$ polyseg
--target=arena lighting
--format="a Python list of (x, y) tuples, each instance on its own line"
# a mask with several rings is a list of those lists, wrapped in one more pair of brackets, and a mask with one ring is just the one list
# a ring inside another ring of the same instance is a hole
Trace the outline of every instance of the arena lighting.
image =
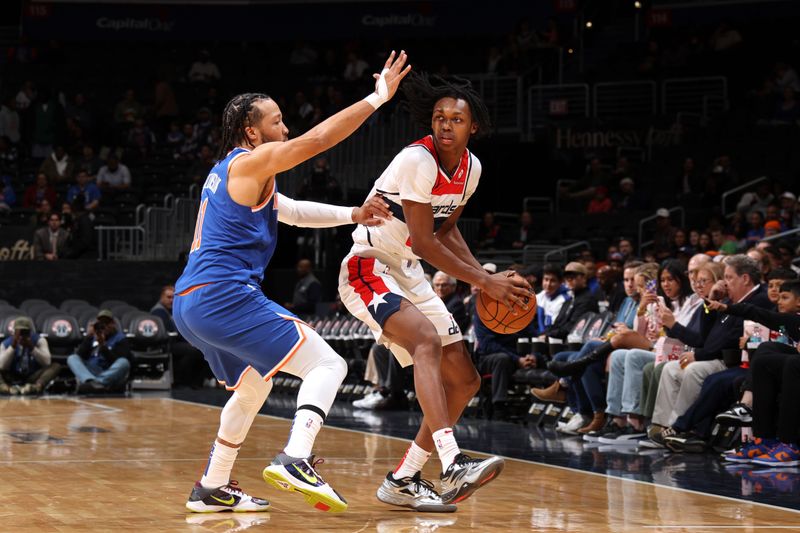
[(587, 21), (586, 24), (586, 28), (592, 28), (593, 24), (592, 21)]
[(639, 2), (638, 0), (634, 2), (634, 7), (637, 9), (641, 9), (642, 5), (641, 2)]
[(573, 48), (568, 48), (567, 52), (569, 53), (567, 54), (573, 54), (574, 51)]

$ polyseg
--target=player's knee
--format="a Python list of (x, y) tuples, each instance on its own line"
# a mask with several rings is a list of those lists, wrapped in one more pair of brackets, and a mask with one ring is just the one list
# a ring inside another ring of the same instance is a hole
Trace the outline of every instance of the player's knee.
[(336, 356), (330, 360), (328, 364), (337, 377), (338, 378), (343, 381), (347, 374), (348, 370), (348, 366), (346, 361), (342, 357), (337, 354), (333, 354)]

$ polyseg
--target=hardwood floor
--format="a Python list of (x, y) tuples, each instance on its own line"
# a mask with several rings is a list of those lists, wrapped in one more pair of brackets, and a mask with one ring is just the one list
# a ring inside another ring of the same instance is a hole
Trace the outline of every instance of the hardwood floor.
[[(398, 439), (334, 428), (323, 428), (315, 452), (326, 460), (319, 471), (351, 503), (348, 512), (331, 516), (308, 507), (299, 495), (277, 492), (262, 481), (261, 470), (285, 443), (290, 423), (286, 420), (259, 415), (234, 467), (234, 476), (246, 492), (269, 499), (273, 508), (267, 513), (198, 515), (185, 512), (184, 503), (204, 466), (220, 413), (218, 408), (160, 398), (102, 399), (55, 398), (0, 400), (0, 477), (7, 492), (0, 513), (0, 531), (72, 532), (77, 531), (237, 531), (243, 530), (308, 531), (551, 531), (636, 532), (800, 530), (800, 514), (789, 510), (578, 471), (509, 459), (503, 475), (459, 506), (459, 512), (445, 515), (423, 514), (392, 508), (375, 500), (374, 493), (382, 478), (404, 452), (408, 442)], [(432, 480), (438, 476), (438, 461), (432, 458), (424, 473)]]

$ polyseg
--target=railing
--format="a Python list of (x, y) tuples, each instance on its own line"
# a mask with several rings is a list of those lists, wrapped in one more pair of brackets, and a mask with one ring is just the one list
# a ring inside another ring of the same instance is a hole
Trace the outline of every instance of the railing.
[(535, 85), (530, 87), (528, 91), (528, 132), (531, 136), (536, 122), (550, 118), (567, 118), (590, 117), (589, 85), (585, 84), (559, 84), (557, 85)]
[(461, 76), (471, 81), (476, 90), (480, 93), (490, 112), (491, 118), (495, 128), (500, 133), (523, 133), (523, 79), (519, 76), (500, 76), (489, 74), (462, 74)]
[(98, 235), (98, 260), (137, 260), (144, 259), (145, 237), (145, 231), (143, 227), (139, 226), (99, 226), (95, 228)]
[[(644, 231), (645, 225), (649, 222), (653, 221), (658, 218), (658, 215), (653, 215), (639, 220), (638, 245), (637, 249), (641, 255), (643, 247), (653, 244), (654, 240), (647, 241), (643, 241)], [(679, 205), (668, 209), (670, 215), (677, 212), (680, 213), (680, 227), (685, 227), (685, 209)]]
[(721, 197), (721, 211), (722, 215), (728, 217), (732, 216), (735, 210), (731, 211), (729, 215), (727, 208), (727, 199), (733, 195), (740, 192), (751, 188), (755, 185), (768, 180), (767, 176), (762, 176), (734, 188), (728, 190), (723, 193)]
[[(727, 79), (723, 77), (693, 77), (691, 78), (673, 78), (663, 80), (661, 85), (662, 103), (662, 113), (668, 115), (683, 111), (700, 113), (705, 117), (711, 109), (728, 110), (727, 91)], [(713, 105), (715, 101), (719, 103)]]
[(523, 211), (528, 211), (532, 213), (554, 213), (554, 202), (552, 198), (548, 197), (525, 197), (523, 200)]
[(657, 113), (656, 85), (654, 81), (643, 81), (606, 82), (594, 84), (593, 92), (593, 115), (597, 118), (603, 118), (615, 116), (640, 115), (653, 115)]
[(792, 229), (773, 235), (764, 238), (760, 240), (769, 242), (780, 240), (790, 235), (800, 234), (800, 227)]
[(553, 256), (558, 255), (560, 259), (558, 260), (561, 262), (566, 262), (567, 259), (566, 254), (567, 251), (578, 248), (582, 248), (591, 249), (591, 244), (587, 241), (578, 241), (578, 242), (570, 244), (569, 245), (557, 248), (548, 252), (544, 255), (543, 260), (545, 263), (554, 261)]
[(458, 228), (464, 240), (469, 246), (473, 246), (477, 242), (481, 219), (460, 218), (457, 223)]
[(526, 245), (523, 249), (523, 261), (525, 265), (536, 264), (540, 264), (544, 262), (547, 254), (559, 248), (559, 246), (549, 245)]

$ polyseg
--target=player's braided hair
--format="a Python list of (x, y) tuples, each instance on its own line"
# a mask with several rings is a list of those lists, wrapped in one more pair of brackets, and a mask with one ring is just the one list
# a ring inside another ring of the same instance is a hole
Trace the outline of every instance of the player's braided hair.
[(411, 72), (402, 83), (401, 88), (406, 98), (406, 104), (410, 112), (412, 119), (425, 128), (430, 128), (433, 109), (436, 102), (442, 98), (449, 97), (465, 100), (469, 106), (472, 116), (472, 120), (479, 126), (474, 137), (481, 137), (489, 134), (492, 126), (489, 111), (480, 95), (474, 88), (469, 80), (454, 76), (446, 78), (431, 74)]
[[(224, 159), (229, 151), (247, 140), (245, 128), (258, 122), (261, 118), (260, 109), (253, 104), (261, 100), (267, 100), (271, 98), (264, 93), (244, 93), (234, 97), (226, 104), (222, 117), (222, 137), (218, 157), (219, 161)], [(253, 144), (247, 141), (251, 146)]]

